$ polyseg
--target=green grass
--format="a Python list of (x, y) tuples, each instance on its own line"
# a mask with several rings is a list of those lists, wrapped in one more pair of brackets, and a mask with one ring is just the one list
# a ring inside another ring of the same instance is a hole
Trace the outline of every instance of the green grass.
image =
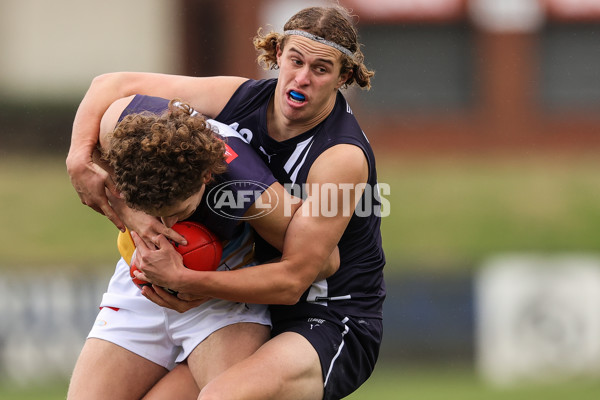
[(596, 399), (600, 390), (600, 382), (591, 380), (581, 380), (542, 384), (523, 384), (518, 386), (501, 388), (487, 384), (478, 378), (476, 374), (466, 368), (460, 367), (452, 369), (442, 368), (418, 368), (391, 366), (380, 366), (366, 383), (354, 393), (346, 398), (350, 400), (394, 400), (407, 399), (430, 400), (564, 400), (572, 399), (585, 400)]
[[(397, 273), (417, 268), (466, 268), (474, 266), (487, 257), (502, 252), (600, 252), (600, 159), (592, 156), (546, 157), (493, 157), (379, 159), (379, 181), (390, 185), (390, 215), (383, 220), (382, 230), (388, 261), (388, 273)], [(82, 268), (113, 267), (117, 255), (115, 244), (117, 229), (104, 218), (81, 204), (69, 181), (62, 158), (8, 157), (2, 154), (0, 161), (0, 270), (47, 267), (60, 268)], [(600, 390), (599, 380), (558, 382), (551, 385), (531, 385), (502, 389), (487, 385), (466, 368), (445, 369), (407, 368), (380, 365), (371, 379), (348, 399), (355, 400), (416, 399), (420, 400), (571, 399), (596, 399)], [(64, 399), (66, 392), (66, 382), (21, 388), (0, 383), (0, 399), (41, 400)]]
[(0, 268), (7, 269), (49, 266), (68, 268), (94, 267), (98, 265), (113, 264), (116, 258), (116, 229), (107, 219), (82, 205), (69, 180), (63, 158), (7, 157), (3, 155), (0, 161), (0, 181), (2, 185), (0, 192)]
[(600, 165), (598, 158), (581, 156), (545, 157), (474, 158), (412, 159), (404, 161), (381, 160), (378, 180), (391, 183), (391, 215), (382, 221), (384, 245), (389, 259), (420, 263), (422, 265), (447, 267), (454, 265), (476, 264), (488, 256), (503, 252), (538, 252), (549, 253), (572, 252), (600, 252), (600, 176), (597, 172)]
[(7, 384), (9, 383), (0, 384), (0, 399), (7, 400), (63, 400), (66, 398), (68, 383), (64, 382), (56, 382), (43, 385), (32, 385), (22, 386)]
[[(600, 159), (591, 156), (547, 157), (490, 157), (383, 159), (379, 160), (379, 181), (390, 185), (391, 193), (385, 196), (390, 203), (390, 215), (382, 220), (384, 246), (389, 260), (388, 270), (419, 268), (467, 268), (478, 264), (487, 257), (502, 252), (600, 252), (600, 173)], [(22, 268), (44, 266), (91, 268), (101, 265), (112, 265), (116, 257), (115, 241), (116, 229), (108, 220), (81, 204), (69, 181), (62, 158), (38, 158), (33, 160), (3, 156), (0, 160), (0, 225), (0, 268)]]
[[(460, 367), (451, 369), (439, 367), (430, 368), (418, 367), (404, 367), (385, 365), (380, 365), (369, 380), (353, 394), (347, 397), (348, 400), (399, 400), (404, 399), (427, 400), (568, 400), (572, 399), (583, 400), (596, 400), (600, 391), (600, 380), (579, 380), (560, 382), (549, 384), (531, 384), (505, 388), (501, 388), (489, 385), (482, 381), (468, 368)], [(43, 386), (37, 386), (22, 388), (12, 386), (0, 385), (0, 398), (4, 400), (57, 400), (66, 398), (67, 383), (62, 382)]]

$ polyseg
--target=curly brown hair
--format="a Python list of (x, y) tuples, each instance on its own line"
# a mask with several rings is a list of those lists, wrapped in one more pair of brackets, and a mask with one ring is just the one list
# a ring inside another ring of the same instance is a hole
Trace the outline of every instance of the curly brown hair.
[[(353, 58), (341, 53), (341, 69), (340, 74), (351, 72), (349, 79), (345, 82), (344, 87), (348, 87), (354, 83), (368, 90), (371, 86), (370, 79), (374, 76), (374, 71), (368, 69), (364, 63), (364, 57), (358, 41), (358, 33), (353, 23), (351, 14), (341, 6), (332, 7), (311, 7), (303, 9), (290, 18), (284, 26), (284, 30), (302, 30), (335, 43), (353, 52)], [(261, 28), (252, 42), (259, 53), (258, 62), (268, 69), (277, 69), (277, 45), (283, 50), (288, 36), (274, 32), (263, 34)]]
[(224, 161), (225, 143), (203, 116), (194, 112), (190, 106), (176, 99), (169, 102), (168, 110), (161, 115), (146, 112), (127, 115), (118, 125), (109, 137), (109, 149), (103, 150), (103, 158), (112, 168), (116, 187), (121, 193), (126, 203), (132, 208), (155, 214), (165, 207), (170, 207), (198, 192), (202, 187), (208, 174), (221, 174), (227, 169)]

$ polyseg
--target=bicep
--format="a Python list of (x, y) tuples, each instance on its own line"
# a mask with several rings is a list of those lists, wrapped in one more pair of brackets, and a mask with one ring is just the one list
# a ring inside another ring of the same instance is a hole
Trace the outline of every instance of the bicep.
[(361, 149), (352, 145), (337, 145), (325, 151), (313, 164), (307, 178), (307, 187), (310, 191), (302, 206), (295, 214), (289, 226), (284, 246), (282, 259), (287, 259), (299, 264), (312, 264), (317, 272), (320, 267), (330, 255), (342, 236), (354, 212), (355, 207), (363, 193), (368, 176), (368, 166), (366, 158)]
[(171, 99), (178, 98), (189, 104), (197, 111), (209, 117), (214, 118), (220, 113), (239, 86), (248, 79), (244, 78), (228, 76), (200, 77), (147, 73), (135, 73), (122, 77), (125, 93), (130, 94), (143, 94)]
[(280, 183), (275, 182), (264, 191), (249, 208), (244, 216), (251, 224), (258, 234), (270, 244), (280, 251), (283, 249), (284, 238), (292, 217), (301, 204), (301, 200), (289, 194)]

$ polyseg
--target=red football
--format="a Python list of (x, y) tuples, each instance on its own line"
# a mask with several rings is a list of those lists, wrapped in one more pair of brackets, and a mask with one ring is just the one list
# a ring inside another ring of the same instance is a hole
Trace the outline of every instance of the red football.
[(140, 289), (145, 286), (151, 286), (151, 283), (139, 279), (135, 277), (134, 272), (138, 271), (137, 267), (134, 263), (134, 259), (133, 258), (130, 267), (130, 276), (132, 280)]
[(200, 271), (209, 271), (217, 269), (221, 263), (222, 249), (222, 243), (216, 236), (205, 227), (198, 223), (189, 221), (177, 222), (172, 228), (184, 237), (189, 244), (185, 245), (174, 243), (174, 247), (183, 257), (183, 264), (190, 269)]
[[(216, 236), (205, 227), (198, 223), (189, 221), (177, 222), (172, 228), (184, 237), (188, 243), (187, 245), (173, 243), (174, 248), (183, 256), (183, 265), (190, 269), (200, 271), (207, 271), (216, 270), (220, 264), (222, 253), (222, 243)], [(134, 273), (137, 269), (132, 261), (130, 268), (130, 276), (135, 284), (140, 287), (152, 284), (135, 278)]]

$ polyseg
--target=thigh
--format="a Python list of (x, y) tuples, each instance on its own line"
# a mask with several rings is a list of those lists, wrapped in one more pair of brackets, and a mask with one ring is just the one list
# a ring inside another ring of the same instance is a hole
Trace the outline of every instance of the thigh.
[(100, 339), (90, 338), (86, 342), (78, 359), (70, 383), (67, 398), (71, 400), (80, 399), (92, 400), (97, 399), (139, 399), (163, 376), (168, 372), (165, 368), (110, 342)]
[(279, 335), (270, 340), (251, 356), (233, 366), (210, 382), (201, 392), (199, 399), (230, 399), (263, 400), (271, 399), (284, 400), (312, 400), (323, 399), (323, 379), (318, 354), (311, 344), (302, 336), (293, 332), (287, 332)]
[(187, 361), (179, 364), (165, 376), (155, 385), (152, 388), (143, 399), (146, 400), (162, 400), (166, 399), (189, 400), (196, 400), (199, 394), (200, 390), (188, 366)]
[(194, 349), (187, 361), (192, 374), (196, 382), (200, 388), (204, 387), (208, 382), (232, 366), (250, 356), (258, 350), (270, 337), (270, 327), (255, 323), (238, 323), (226, 326), (214, 332), (209, 336)]
[[(290, 307), (287, 314), (295, 317), (274, 322), (273, 334), (276, 335), (281, 332), (294, 332), (305, 338), (312, 346), (318, 354), (324, 383), (324, 392), (323, 399), (339, 399), (347, 396), (358, 388), (371, 374), (376, 363), (382, 336), (382, 323), (381, 319), (356, 318), (345, 316), (340, 316), (328, 307), (326, 313), (309, 306), (294, 316), (294, 307)], [(314, 317), (307, 317), (304, 311), (312, 309)]]
[[(239, 329), (243, 329), (243, 335), (255, 335), (254, 331), (258, 331), (260, 335), (270, 331), (271, 321), (267, 305), (247, 304), (214, 299), (182, 314), (172, 310), (166, 310), (167, 328), (172, 343), (181, 348), (176, 357), (176, 362), (180, 363), (187, 359), (194, 352), (207, 347), (200, 345), (207, 340), (211, 343), (218, 343), (219, 337), (223, 340), (228, 340), (228, 336), (223, 336), (230, 332), (235, 332)], [(244, 341), (239, 345), (248, 345)], [(226, 329), (230, 325), (237, 326)], [(255, 325), (265, 325), (260, 327)]]
[(187, 360), (176, 367), (160, 380), (144, 398), (145, 400), (170, 398), (185, 399), (196, 399), (200, 390), (209, 381), (236, 363), (248, 357), (270, 338), (270, 327), (261, 324), (251, 323), (236, 323), (217, 330), (211, 334), (193, 350)]

